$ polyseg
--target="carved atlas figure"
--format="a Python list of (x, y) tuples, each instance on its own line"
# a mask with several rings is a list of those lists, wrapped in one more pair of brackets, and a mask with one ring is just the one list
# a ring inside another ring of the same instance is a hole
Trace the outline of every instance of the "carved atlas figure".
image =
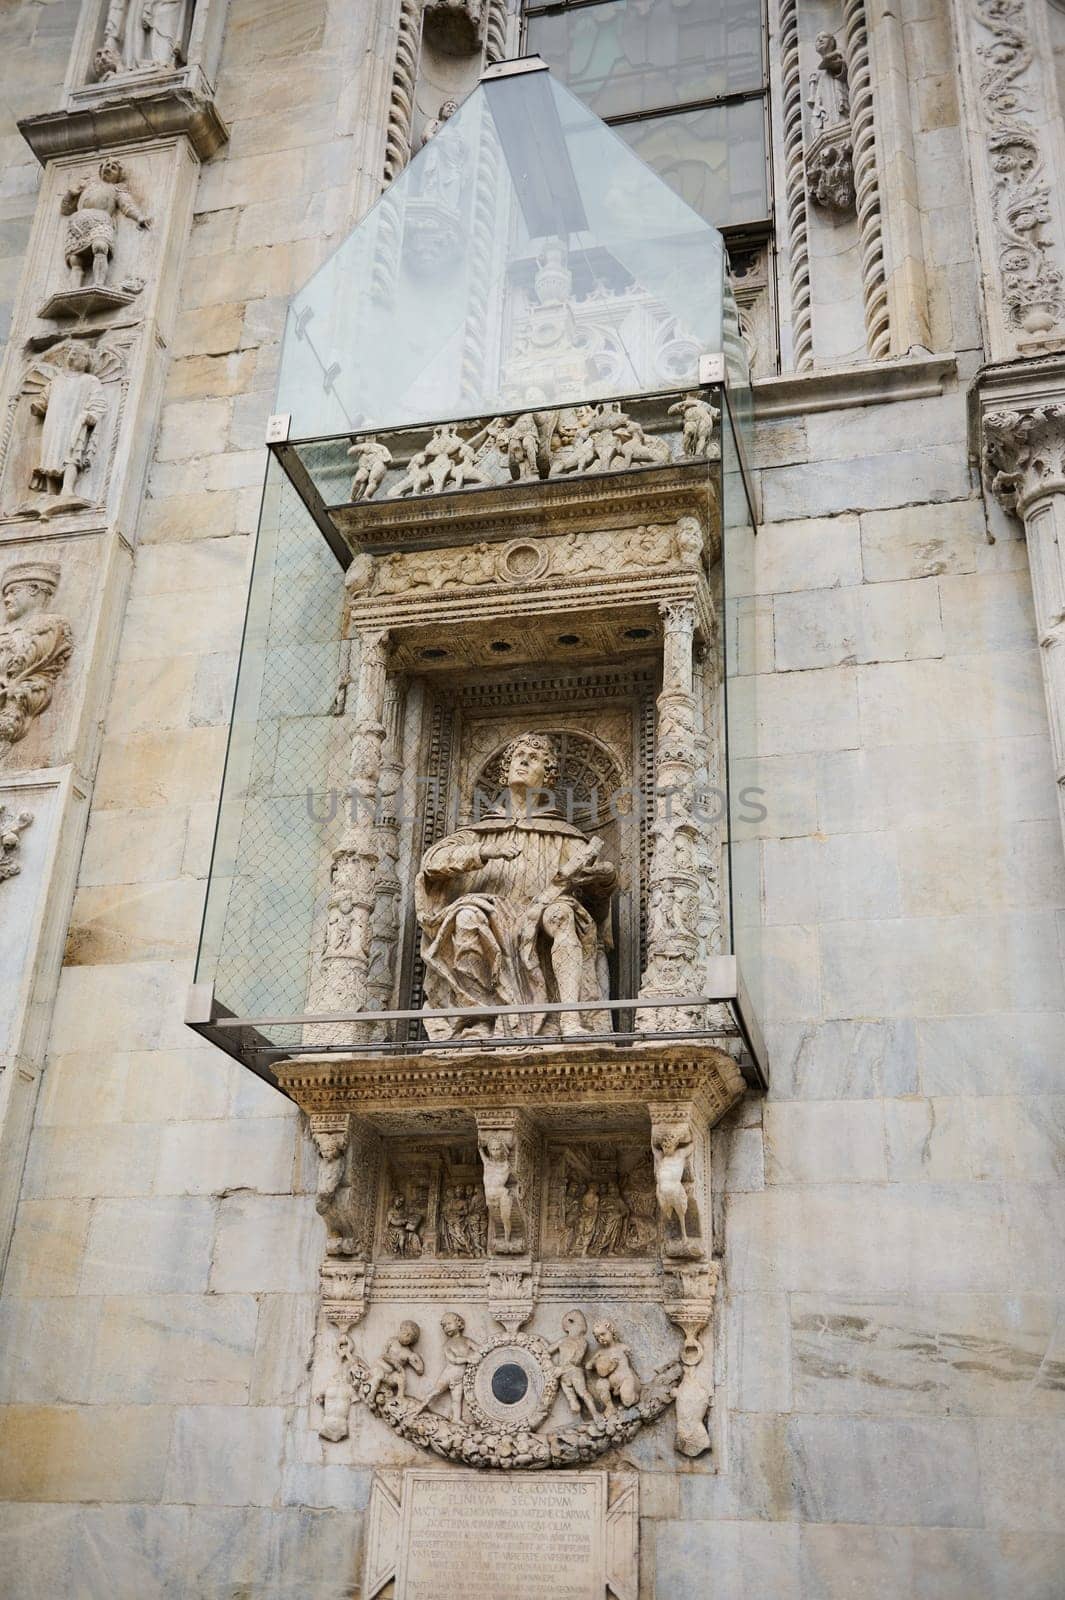
[(500, 765), (506, 786), (502, 804), (483, 818), (427, 849), (416, 882), (416, 910), (422, 933), (427, 1008), (492, 1008), (500, 1005), (557, 1003), (572, 1008), (560, 1013), (533, 1012), (521, 1017), (425, 1018), (430, 1037), (575, 1034), (608, 1031), (608, 1015), (593, 1004), (608, 997), (609, 900), (617, 878), (615, 866), (598, 858), (603, 841), (589, 838), (550, 804), (539, 805), (558, 778), (558, 756), (552, 740), (544, 734), (525, 733), (504, 750)]
[(694, 1144), (691, 1127), (686, 1122), (655, 1128), (651, 1137), (658, 1204), (666, 1232), (665, 1251), (666, 1255), (699, 1257), (703, 1254), (701, 1242), (690, 1234), (688, 1227), (689, 1212), (698, 1213), (685, 1181), (689, 1173)]

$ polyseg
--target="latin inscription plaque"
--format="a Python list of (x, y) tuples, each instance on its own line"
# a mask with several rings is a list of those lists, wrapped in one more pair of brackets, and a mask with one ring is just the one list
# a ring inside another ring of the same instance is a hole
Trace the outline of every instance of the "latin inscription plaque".
[(606, 1472), (474, 1473), (414, 1469), (404, 1473), (396, 1600), (605, 1600), (607, 1476)]

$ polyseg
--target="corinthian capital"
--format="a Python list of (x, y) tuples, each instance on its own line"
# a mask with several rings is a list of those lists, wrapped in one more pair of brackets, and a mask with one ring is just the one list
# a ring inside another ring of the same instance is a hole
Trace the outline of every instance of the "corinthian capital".
[(1050, 494), (1065, 493), (1065, 404), (1048, 402), (985, 412), (983, 419), (983, 468), (991, 491), (1005, 509), (1023, 517), (1034, 500)]

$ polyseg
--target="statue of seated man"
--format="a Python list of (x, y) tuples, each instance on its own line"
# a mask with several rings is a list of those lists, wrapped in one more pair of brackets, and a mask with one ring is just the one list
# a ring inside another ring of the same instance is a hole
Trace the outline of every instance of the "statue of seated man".
[(610, 944), (610, 899), (617, 877), (615, 866), (599, 859), (602, 840), (590, 839), (551, 805), (540, 804), (558, 779), (558, 756), (551, 738), (528, 732), (511, 741), (499, 764), (507, 788), (501, 806), (426, 850), (416, 884), (416, 909), (422, 932), (427, 1010), (553, 1003), (573, 1008), (560, 1012), (482, 1018), (426, 1018), (430, 1038), (485, 1036), (551, 1036), (609, 1032), (609, 1014), (593, 1004), (609, 997), (607, 954)]

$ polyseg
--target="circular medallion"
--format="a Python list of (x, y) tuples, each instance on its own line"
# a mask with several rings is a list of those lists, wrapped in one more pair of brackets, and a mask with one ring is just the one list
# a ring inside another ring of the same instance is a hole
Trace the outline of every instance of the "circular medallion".
[(548, 566), (548, 555), (541, 545), (531, 540), (522, 539), (511, 541), (503, 547), (499, 559), (499, 575), (505, 581), (517, 583), (534, 581), (544, 575)]
[(471, 1414), (480, 1425), (497, 1429), (514, 1430), (535, 1428), (546, 1416), (557, 1394), (558, 1376), (542, 1340), (518, 1333), (503, 1335), (487, 1344), (466, 1369), (464, 1387)]

